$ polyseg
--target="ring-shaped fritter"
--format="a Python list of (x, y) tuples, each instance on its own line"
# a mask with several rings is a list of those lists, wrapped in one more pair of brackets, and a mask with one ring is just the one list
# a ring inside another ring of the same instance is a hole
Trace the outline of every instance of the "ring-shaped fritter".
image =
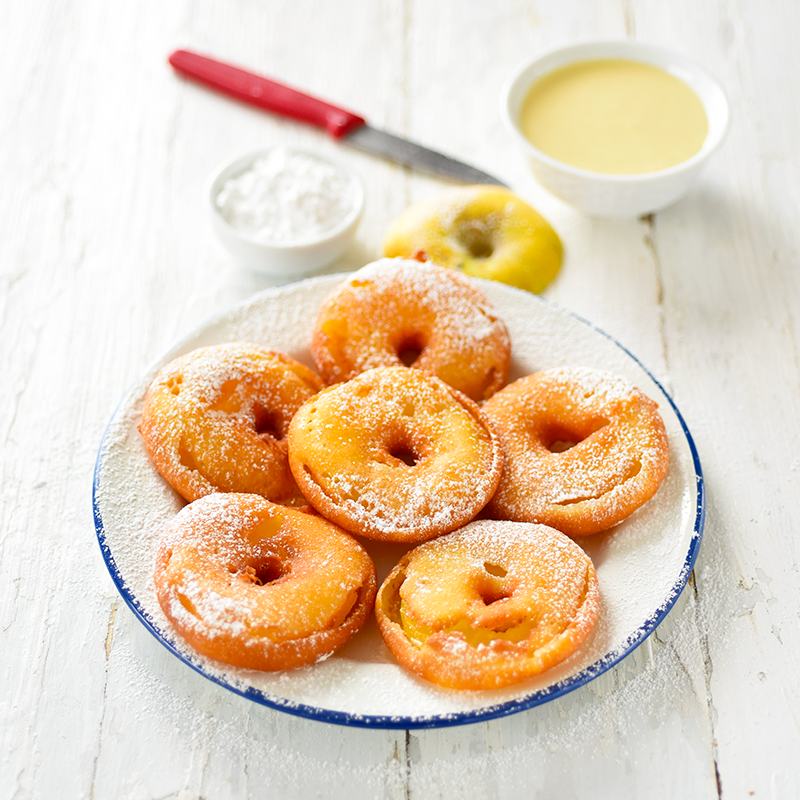
[(353, 537), (320, 517), (271, 503), (255, 494), (215, 493), (187, 505), (178, 514), (160, 542), (155, 566), (155, 582), (159, 604), (178, 632), (194, 649), (213, 659), (242, 668), (262, 670), (281, 670), (313, 663), (341, 646), (360, 628), (373, 608), (376, 586), (375, 568), (369, 556)]
[(494, 689), (518, 683), (563, 661), (581, 646), (595, 626), (599, 609), (599, 590), (594, 565), (581, 548), (567, 536), (546, 526), (527, 523), (481, 520), (415, 548), (398, 563), (379, 589), (376, 605), (377, 622), (387, 647), (401, 664), (429, 682), (453, 689)]
[(285, 438), (294, 412), (323, 387), (320, 378), (309, 368), (285, 354), (265, 349), (254, 344), (238, 342), (200, 348), (172, 361), (159, 371), (145, 397), (140, 431), (151, 459), (162, 477), (186, 500), (192, 501), (215, 491), (256, 493), (273, 502), (300, 507), (307, 506), (289, 470)]
[(477, 405), (435, 377), (407, 367), (389, 367), (370, 370), (345, 383), (328, 387), (301, 407), (291, 423), (289, 434), (289, 464), (299, 486), (316, 511), (352, 533), (373, 539), (417, 543), (455, 529), (472, 519), (485, 505), (497, 487), (502, 466), (502, 452), (498, 441)]
[(482, 407), (494, 425), (503, 445), (506, 461), (500, 485), (486, 512), (495, 518), (544, 523), (573, 536), (597, 533), (621, 522), (654, 496), (669, 468), (669, 447), (666, 431), (656, 403), (629, 382), (608, 372), (578, 367), (563, 367), (540, 372), (520, 379), (506, 387)]
[(334, 291), (321, 305), (312, 335), (312, 354), (319, 373), (327, 385), (345, 381), (370, 368), (407, 365), (433, 374), (477, 402), (483, 401), (505, 384), (510, 358), (510, 341), (506, 327), (485, 295), (470, 281), (453, 271), (407, 259), (382, 259), (359, 270)]

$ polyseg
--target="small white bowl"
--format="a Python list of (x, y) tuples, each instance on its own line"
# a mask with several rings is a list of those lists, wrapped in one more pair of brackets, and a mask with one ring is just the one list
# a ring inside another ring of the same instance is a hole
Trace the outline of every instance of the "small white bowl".
[[(529, 160), (537, 180), (555, 196), (589, 215), (601, 217), (632, 217), (655, 211), (672, 203), (687, 191), (708, 159), (723, 141), (729, 127), (729, 108), (726, 96), (719, 83), (701, 68), (681, 55), (656, 47), (632, 41), (609, 41), (581, 42), (549, 50), (521, 66), (507, 83), (502, 94), (501, 111), (505, 124)], [(660, 171), (630, 175), (613, 175), (587, 171), (558, 161), (537, 149), (522, 133), (519, 126), (520, 108), (532, 84), (546, 74), (572, 63), (595, 59), (627, 59), (646, 63), (660, 68), (682, 80), (696, 93), (704, 107), (708, 121), (708, 134), (701, 148), (696, 154), (680, 164)]]
[(278, 148), (270, 148), (244, 154), (226, 162), (216, 169), (208, 181), (204, 193), (210, 211), (213, 227), (221, 242), (242, 265), (252, 270), (274, 277), (299, 277), (313, 273), (332, 263), (350, 246), (362, 214), (364, 205), (364, 188), (362, 180), (352, 171), (326, 157), (313, 152), (291, 148), (279, 148), (290, 154), (298, 154), (309, 157), (334, 168), (351, 182), (353, 187), (352, 203), (343, 217), (331, 228), (321, 233), (311, 233), (307, 236), (299, 236), (289, 241), (272, 241), (240, 229), (226, 219), (217, 204), (217, 199), (229, 179), (239, 177), (248, 170), (257, 159), (266, 157)]

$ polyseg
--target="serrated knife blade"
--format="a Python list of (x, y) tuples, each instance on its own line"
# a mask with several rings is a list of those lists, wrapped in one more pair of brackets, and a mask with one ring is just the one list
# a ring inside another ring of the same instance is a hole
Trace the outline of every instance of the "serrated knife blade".
[(393, 161), (416, 170), (468, 184), (487, 184), (506, 186), (503, 182), (484, 172), (450, 157), (367, 124), (364, 118), (278, 82), (188, 50), (176, 50), (169, 57), (169, 62), (180, 74), (234, 98), (271, 112), (299, 120), (323, 129), (335, 138), (358, 149)]

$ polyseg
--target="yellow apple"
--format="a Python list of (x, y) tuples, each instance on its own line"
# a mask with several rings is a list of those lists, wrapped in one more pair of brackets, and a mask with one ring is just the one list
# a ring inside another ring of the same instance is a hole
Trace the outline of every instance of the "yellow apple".
[(536, 293), (541, 292), (554, 278), (561, 267), (563, 248), (559, 237), (547, 221), (531, 206), (507, 189), (494, 186), (477, 185), (450, 189), (411, 206), (390, 226), (384, 241), (384, 255), (388, 257), (412, 257), (430, 261), (441, 266), (458, 270), (470, 276), (491, 279)]

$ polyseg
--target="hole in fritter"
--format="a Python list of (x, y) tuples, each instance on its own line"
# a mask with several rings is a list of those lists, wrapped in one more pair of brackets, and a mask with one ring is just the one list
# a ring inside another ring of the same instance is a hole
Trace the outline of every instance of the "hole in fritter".
[(403, 446), (400, 446), (389, 451), (389, 455), (393, 457), (393, 458), (409, 467), (412, 467), (416, 465), (418, 461), (417, 456), (409, 449)]
[(397, 349), (397, 354), (400, 361), (406, 366), (411, 366), (416, 362), (426, 345), (426, 341), (418, 332), (403, 339)]
[(484, 562), (483, 566), (486, 571), (491, 575), (498, 577), (505, 577), (507, 574), (507, 570), (500, 565), (489, 562)]
[(562, 453), (572, 448), (584, 438), (578, 433), (559, 425), (553, 425), (547, 431), (543, 433), (543, 442), (548, 450), (552, 453)]
[(277, 420), (274, 414), (260, 403), (256, 403), (253, 408), (255, 432), (262, 437), (270, 437), (279, 440), (283, 437), (279, 428)]
[(485, 226), (477, 222), (473, 221), (463, 225), (459, 232), (458, 239), (460, 243), (473, 259), (486, 259), (491, 257), (494, 251), (492, 236)]
[(492, 604), (505, 599), (511, 596), (508, 592), (504, 591), (501, 587), (493, 585), (486, 585), (479, 588), (479, 595), (486, 606), (492, 605)]
[(558, 439), (548, 444), (548, 450), (553, 453), (560, 453), (568, 450), (575, 446), (576, 442), (562, 439)]
[(289, 564), (284, 565), (282, 561), (274, 554), (270, 554), (257, 560), (251, 567), (253, 571), (254, 581), (257, 585), (266, 585), (275, 581), (282, 577), (289, 571)]
[(562, 453), (574, 447), (599, 430), (608, 424), (608, 420), (604, 418), (599, 418), (588, 424), (583, 426), (581, 430), (573, 430), (563, 426), (557, 425), (553, 426), (544, 434), (543, 439), (545, 445), (551, 453)]
[(421, 348), (417, 348), (403, 347), (398, 353), (398, 358), (405, 366), (410, 367), (417, 361), (422, 352)]

